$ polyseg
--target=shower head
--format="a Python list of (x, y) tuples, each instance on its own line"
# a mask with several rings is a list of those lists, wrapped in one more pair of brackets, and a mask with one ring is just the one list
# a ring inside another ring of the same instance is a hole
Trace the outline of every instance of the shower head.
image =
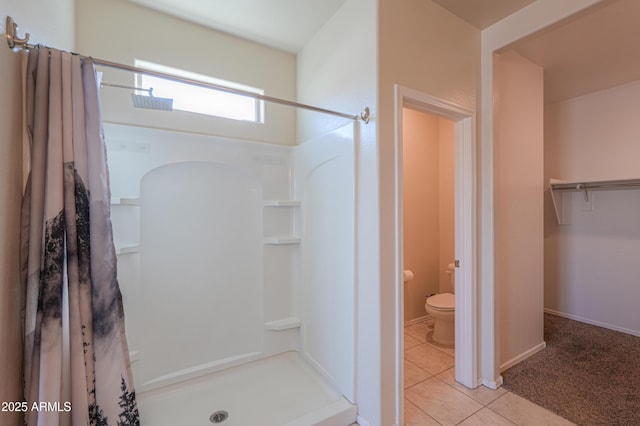
[(173, 99), (169, 98), (165, 98), (157, 97), (150, 95), (143, 95), (131, 94), (132, 99), (134, 107), (148, 109), (156, 110), (173, 111)]
[(131, 94), (132, 100), (134, 107), (139, 108), (156, 110), (173, 111), (173, 99), (169, 98), (165, 98), (153, 96), (153, 88), (148, 89), (149, 95), (145, 95)]
[(153, 88), (151, 87), (148, 89), (135, 87), (105, 82), (101, 82), (100, 85), (105, 86), (138, 91), (144, 91), (148, 92), (148, 95), (131, 94), (132, 100), (134, 107), (154, 110), (173, 111), (173, 99), (157, 97), (153, 95)]

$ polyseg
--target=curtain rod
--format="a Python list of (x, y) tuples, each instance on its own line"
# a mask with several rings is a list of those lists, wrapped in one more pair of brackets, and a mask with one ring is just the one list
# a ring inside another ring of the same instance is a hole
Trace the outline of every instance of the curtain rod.
[[(370, 114), (369, 108), (365, 107), (363, 112), (359, 114), (349, 114), (273, 97), (249, 92), (187, 78), (180, 77), (165, 73), (145, 69), (78, 54), (79, 56), (92, 60), (96, 65), (128, 71), (162, 78), (173, 81), (224, 92), (257, 99), (265, 101), (307, 110), (338, 116), (356, 121), (361, 120), (366, 124), (369, 122)], [(20, 39), (17, 35), (17, 31), (18, 27), (11, 16), (7, 16), (6, 21), (6, 37), (9, 48), (21, 48), (27, 50), (38, 48), (38, 45), (29, 44), (29, 33), (25, 33), (25, 37)]]

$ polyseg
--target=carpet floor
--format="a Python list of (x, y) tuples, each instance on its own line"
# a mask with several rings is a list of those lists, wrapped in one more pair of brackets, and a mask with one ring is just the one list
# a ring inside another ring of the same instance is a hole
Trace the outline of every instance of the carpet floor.
[(543, 350), (503, 372), (504, 388), (545, 408), (579, 425), (640, 425), (640, 337), (630, 335), (548, 314), (544, 315), (544, 336), (547, 347)]

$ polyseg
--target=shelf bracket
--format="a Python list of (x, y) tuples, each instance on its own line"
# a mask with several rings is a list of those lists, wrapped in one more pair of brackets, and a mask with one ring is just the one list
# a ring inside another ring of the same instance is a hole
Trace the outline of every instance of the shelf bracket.
[(588, 191), (586, 186), (580, 183), (576, 185), (576, 190), (582, 191), (583, 193), (585, 202), (589, 203), (589, 196)]
[(571, 205), (566, 201), (565, 196), (565, 191), (560, 191), (554, 190), (553, 185), (550, 185), (549, 190), (552, 200), (557, 220), (559, 225), (565, 225), (570, 224), (570, 215)]

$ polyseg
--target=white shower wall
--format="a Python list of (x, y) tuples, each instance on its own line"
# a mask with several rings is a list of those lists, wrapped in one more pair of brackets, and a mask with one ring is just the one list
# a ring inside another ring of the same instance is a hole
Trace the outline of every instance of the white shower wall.
[(339, 391), (352, 399), (354, 347), (353, 212), (353, 124), (297, 147), (291, 147), (121, 125), (109, 124), (105, 126), (111, 177), (113, 234), (119, 254), (119, 278), (125, 305), (127, 331), (137, 389), (144, 391), (292, 349), (300, 351)]
[(303, 355), (327, 377), (350, 400), (354, 403), (355, 317), (354, 234), (355, 224), (354, 125), (350, 124), (295, 148), (294, 160), (295, 194), (301, 202), (301, 229), (303, 237), (301, 243), (300, 315), (302, 323), (301, 331)]

